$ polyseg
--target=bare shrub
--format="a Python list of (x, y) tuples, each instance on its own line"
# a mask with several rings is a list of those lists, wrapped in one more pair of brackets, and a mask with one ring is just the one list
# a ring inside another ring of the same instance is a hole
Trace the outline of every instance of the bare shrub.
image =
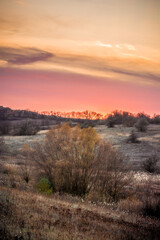
[(137, 136), (135, 132), (133, 131), (135, 130), (132, 130), (130, 135), (129, 136), (127, 140), (127, 143), (139, 143), (140, 142), (137, 138)]
[(152, 155), (145, 160), (143, 161), (142, 166), (142, 167), (146, 172), (153, 173), (157, 170), (157, 164), (159, 160), (158, 156), (155, 154)]
[(121, 198), (125, 198), (126, 196), (127, 191), (125, 189), (126, 185), (128, 185), (129, 181), (129, 177), (131, 183), (131, 178), (126, 170), (126, 163), (124, 163), (124, 157), (117, 149), (113, 148), (111, 144), (103, 142), (99, 147), (98, 155), (98, 159), (100, 159), (100, 163), (98, 166), (98, 171), (96, 184), (94, 185), (94, 189), (101, 195), (101, 199), (106, 201), (109, 202), (115, 201), (116, 202), (120, 200)]
[(115, 125), (115, 117), (111, 115), (109, 115), (109, 117), (107, 119), (107, 123), (105, 124), (109, 127), (107, 128), (113, 128)]
[(127, 175), (125, 171), (123, 162), (124, 158), (117, 150), (113, 148), (111, 144), (102, 141), (96, 131), (91, 127), (82, 129), (78, 126), (71, 128), (67, 123), (57, 128), (52, 128), (47, 134), (44, 144), (36, 144), (32, 152), (32, 158), (42, 172), (41, 175), (47, 178), (51, 184), (53, 191), (65, 192), (77, 195), (84, 196), (91, 191), (95, 191), (99, 192), (103, 199), (107, 199), (107, 201), (117, 201), (123, 196), (124, 198), (124, 186), (126, 185)]
[(44, 145), (36, 145), (32, 155), (34, 160), (52, 184), (53, 191), (62, 191), (70, 193), (74, 193), (80, 195), (85, 194), (89, 189), (89, 182), (91, 174), (93, 170), (92, 167), (94, 159), (94, 155), (95, 145), (98, 143), (99, 139), (98, 135), (94, 129), (90, 127), (82, 129), (78, 126), (72, 128), (67, 124), (65, 124), (60, 127), (56, 128), (52, 128), (47, 134), (46, 139)]
[(11, 127), (11, 123), (8, 121), (3, 120), (3, 121), (0, 122), (0, 135), (8, 135), (10, 131)]
[(152, 123), (156, 124), (160, 124), (160, 115), (157, 115), (155, 114), (152, 120)]
[(97, 121), (90, 120), (86, 121), (86, 119), (84, 122), (80, 124), (81, 129), (82, 128), (95, 127), (97, 123)]
[(139, 132), (146, 132), (147, 131), (147, 127), (149, 123), (145, 117), (142, 117), (138, 119), (135, 125), (135, 126)]
[(22, 150), (22, 154), (25, 159), (24, 160), (24, 164), (21, 165), (21, 176), (24, 181), (28, 184), (31, 179), (31, 170), (29, 165), (30, 161), (29, 152), (30, 149), (28, 144), (24, 144)]
[(0, 137), (0, 155), (6, 152), (7, 151), (7, 147), (5, 143), (5, 141), (3, 137)]
[(146, 196), (145, 200), (144, 198), (143, 200), (143, 204), (141, 210), (142, 214), (145, 216), (153, 217), (154, 219), (154, 217), (160, 219), (160, 198), (153, 196)]
[(34, 121), (30, 120), (25, 120), (27, 121), (24, 121), (20, 123), (14, 124), (14, 125), (11, 132), (10, 131), (10, 135), (15, 135), (19, 136), (24, 135), (34, 135), (40, 130), (40, 126)]
[(136, 118), (132, 115), (128, 113), (127, 114), (123, 113), (123, 125), (127, 127), (133, 127), (136, 122)]
[(21, 171), (22, 179), (28, 184), (31, 178), (30, 173), (30, 169), (25, 160), (25, 164), (21, 166)]

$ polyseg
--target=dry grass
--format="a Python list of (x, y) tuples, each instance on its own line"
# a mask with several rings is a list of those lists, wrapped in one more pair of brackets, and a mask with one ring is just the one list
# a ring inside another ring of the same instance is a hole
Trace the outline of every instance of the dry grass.
[[(148, 128), (147, 132), (142, 133), (138, 132), (135, 132), (137, 136), (137, 140), (141, 141), (140, 142), (139, 144), (135, 143), (126, 144), (126, 140), (127, 140), (129, 136), (131, 131), (135, 129), (132, 127), (124, 127), (120, 125), (118, 125), (113, 128), (108, 128), (108, 127), (104, 125), (100, 125), (96, 127), (95, 128), (102, 138), (111, 141), (113, 145), (120, 149), (120, 150), (124, 155), (128, 157), (129, 160), (132, 165), (132, 169), (137, 170), (142, 170), (142, 162), (146, 159), (151, 155), (157, 153), (155, 154), (160, 155), (160, 125), (155, 125), (153, 124), (148, 126)], [(160, 168), (160, 163), (158, 165)]]
[(48, 130), (43, 130), (39, 131), (36, 135), (28, 136), (4, 136), (4, 140), (9, 149), (8, 149), (9, 151), (8, 152), (12, 155), (16, 153), (16, 154), (20, 152), (24, 144), (27, 144), (31, 146), (36, 142), (42, 141), (45, 137), (45, 135)]
[[(125, 236), (132, 236), (132, 239), (153, 239), (152, 234), (159, 236), (159, 232), (160, 222), (147, 218), (142, 217), (135, 214), (129, 214), (124, 211), (115, 210), (111, 207), (101, 207), (93, 206), (90, 204), (77, 202), (79, 203), (70, 202), (66, 200), (57, 199), (53, 197), (48, 197), (24, 191), (20, 191), (12, 188), (9, 196), (11, 204), (7, 207), (11, 210), (10, 218), (5, 217), (6, 232), (10, 232), (10, 237), (23, 236), (23, 239), (41, 239), (45, 240), (52, 239), (96, 239), (106, 240), (113, 239), (131, 239)], [(0, 193), (8, 194), (8, 189), (0, 187)]]
[[(155, 149), (159, 154), (160, 148), (160, 126), (156, 125), (149, 126), (147, 133), (138, 133), (138, 138), (141, 142), (138, 144), (126, 144), (126, 140), (132, 129), (118, 126), (112, 129), (102, 125), (95, 128), (103, 138), (108, 139), (126, 155), (128, 155), (132, 170), (137, 169), (138, 171), (133, 171), (133, 182), (132, 189), (127, 190), (132, 192), (127, 199), (123, 199), (117, 204), (98, 203), (91, 202), (93, 196), (89, 198), (84, 199), (65, 194), (61, 195), (57, 193), (50, 196), (38, 194), (35, 187), (36, 181), (36, 170), (32, 162), (30, 162), (21, 155), (21, 148), (25, 142), (31, 144), (37, 141), (42, 141), (45, 136), (45, 131), (40, 132), (40, 134), (33, 136), (29, 136), (11, 137), (5, 136), (5, 142), (10, 149), (9, 153), (0, 157), (0, 217), (1, 221), (0, 226), (0, 239), (6, 239), (10, 240), (14, 239), (29, 240), (97, 240), (155, 240), (160, 240), (160, 222), (158, 218), (146, 216), (142, 211), (145, 206), (145, 199), (147, 195), (151, 198), (151, 204), (155, 197), (160, 197), (160, 175), (141, 172), (141, 162), (149, 156)], [(26, 160), (30, 170), (31, 179), (28, 184), (24, 180), (21, 170), (25, 166)]]

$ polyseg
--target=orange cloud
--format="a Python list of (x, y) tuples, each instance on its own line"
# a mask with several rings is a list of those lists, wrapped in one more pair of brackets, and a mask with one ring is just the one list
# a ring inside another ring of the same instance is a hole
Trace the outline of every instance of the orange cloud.
[[(16, 48), (0, 47), (0, 60), (8, 62), (9, 66), (15, 67), (20, 65), (26, 67), (33, 69), (42, 68), (47, 68), (51, 70), (57, 68), (60, 70), (67, 69), (72, 72), (83, 73), (87, 73), (92, 76), (95, 74), (101, 77), (107, 77), (108, 73), (112, 73), (113, 77), (117, 78), (117, 75), (119, 75), (119, 81), (124, 81), (124, 76), (126, 76), (127, 81), (132, 81), (134, 76), (134, 81), (140, 82), (144, 84), (160, 84), (160, 63), (156, 63), (139, 57), (133, 56), (119, 57), (121, 56), (113, 57), (111, 56), (101, 57), (63, 53), (47, 51), (41, 49), (35, 48)], [(38, 62), (44, 62), (42, 63)]]

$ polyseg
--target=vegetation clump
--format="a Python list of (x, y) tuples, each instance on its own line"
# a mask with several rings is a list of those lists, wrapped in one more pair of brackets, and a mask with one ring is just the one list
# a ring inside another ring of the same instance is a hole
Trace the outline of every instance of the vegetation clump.
[(53, 128), (47, 133), (44, 145), (38, 143), (32, 151), (32, 156), (34, 161), (44, 177), (48, 179), (51, 184), (53, 191), (64, 192), (80, 196), (84, 196), (93, 191), (99, 192), (103, 199), (107, 199), (107, 201), (117, 201), (123, 194), (124, 188), (127, 178), (124, 169), (124, 157), (115, 149), (114, 149), (110, 143), (102, 141), (96, 131), (91, 127), (82, 129), (78, 126), (71, 128), (67, 123), (57, 128)]
[(27, 135), (25, 136), (30, 135), (35, 135), (40, 129), (38, 125), (36, 124), (37, 123), (31, 120), (27, 120), (23, 121), (24, 122), (18, 124), (18, 123), (13, 126), (11, 133), (11, 135), (16, 135), (18, 136), (25, 135), (23, 136)]
[(107, 124), (108, 128), (113, 128), (115, 125), (115, 117), (111, 115), (109, 117), (108, 115), (106, 126)]
[(0, 155), (4, 153), (5, 151), (6, 153), (7, 147), (5, 141), (3, 137), (0, 137)]
[(138, 141), (137, 136), (134, 130), (132, 130), (130, 135), (129, 136), (127, 140), (127, 143), (139, 143), (139, 139)]
[(52, 189), (50, 181), (46, 178), (41, 178), (37, 186), (37, 189), (39, 193), (51, 194), (52, 193)]
[(157, 164), (159, 160), (158, 156), (155, 154), (154, 154), (149, 157), (144, 161), (143, 161), (142, 165), (143, 169), (147, 172), (152, 173), (156, 172), (157, 168)]
[(160, 199), (158, 197), (154, 197), (154, 198), (150, 196), (148, 196), (143, 202), (142, 208), (141, 209), (142, 213), (144, 216), (148, 216), (152, 218), (156, 218), (160, 219)]
[(148, 122), (146, 118), (144, 117), (140, 118), (139, 118), (136, 123), (135, 125), (136, 129), (140, 132), (146, 132), (147, 131), (147, 127), (149, 123)]

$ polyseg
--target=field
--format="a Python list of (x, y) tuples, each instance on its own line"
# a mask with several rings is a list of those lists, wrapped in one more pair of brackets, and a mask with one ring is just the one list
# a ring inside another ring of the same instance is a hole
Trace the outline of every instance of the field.
[[(132, 165), (132, 169), (137, 170), (141, 170), (141, 165), (142, 161), (152, 154), (157, 153), (159, 156), (160, 152), (160, 125), (155, 125), (153, 124), (148, 126), (148, 131), (143, 133), (139, 133), (137, 132), (138, 139), (141, 143), (137, 143), (127, 144), (126, 141), (130, 134), (133, 128), (131, 127), (125, 127), (117, 125), (116, 127), (112, 128), (108, 128), (107, 126), (103, 125), (99, 125), (95, 127), (96, 130), (99, 134), (104, 140), (109, 141), (116, 147), (119, 148), (122, 153), (127, 157), (127, 161), (129, 161)], [(42, 141), (45, 137), (45, 133), (46, 135), (47, 130), (40, 130), (36, 135), (30, 136), (4, 136), (5, 142), (8, 147), (8, 150), (13, 154), (19, 152), (25, 143), (29, 144), (31, 146), (35, 143), (33, 142)]]
[[(139, 141), (138, 143), (126, 143), (132, 129), (118, 125), (113, 128), (109, 128), (104, 125), (97, 125), (95, 129), (103, 139), (110, 142), (124, 154), (126, 163), (128, 164), (128, 174), (132, 174), (132, 193), (125, 199), (120, 200), (118, 203), (95, 202), (92, 198), (86, 197), (87, 198), (78, 197), (67, 194), (56, 193), (48, 196), (38, 193), (35, 187), (36, 183), (36, 169), (33, 163), (21, 154), (24, 143), (34, 147), (34, 143), (43, 141), (47, 130), (42, 130), (33, 136), (4, 136), (4, 140), (6, 145), (6, 151), (0, 157), (1, 168), (0, 187), (2, 222), (0, 227), (1, 235), (0, 239), (40, 239), (47, 240), (51, 239), (60, 240), (79, 239), (88, 240), (93, 239), (106, 240), (115, 239), (113, 240), (149, 239), (158, 240), (160, 236), (160, 222), (158, 217), (144, 216), (141, 211), (143, 203), (146, 201), (147, 196), (154, 197), (155, 195), (160, 197), (160, 185), (159, 162), (157, 166), (157, 171), (153, 174), (145, 172), (142, 166), (143, 161), (153, 154), (160, 155), (160, 125), (156, 125), (150, 124), (146, 133), (136, 133)], [(27, 184), (23, 179), (24, 169), (30, 169), (30, 180)]]
[(120, 150), (127, 158), (132, 164), (133, 169), (140, 170), (141, 170), (141, 165), (142, 161), (152, 154), (156, 153), (155, 152), (159, 155), (160, 155), (160, 125), (156, 125), (152, 124), (153, 125), (149, 125), (148, 130), (147, 132), (142, 133), (136, 132), (137, 136), (140, 143), (137, 143), (127, 144), (126, 141), (131, 132), (133, 128), (129, 128), (121, 126), (117, 126), (114, 128), (108, 128), (105, 126), (97, 126), (96, 129), (103, 139), (110, 140), (113, 144), (113, 145), (120, 149)]

